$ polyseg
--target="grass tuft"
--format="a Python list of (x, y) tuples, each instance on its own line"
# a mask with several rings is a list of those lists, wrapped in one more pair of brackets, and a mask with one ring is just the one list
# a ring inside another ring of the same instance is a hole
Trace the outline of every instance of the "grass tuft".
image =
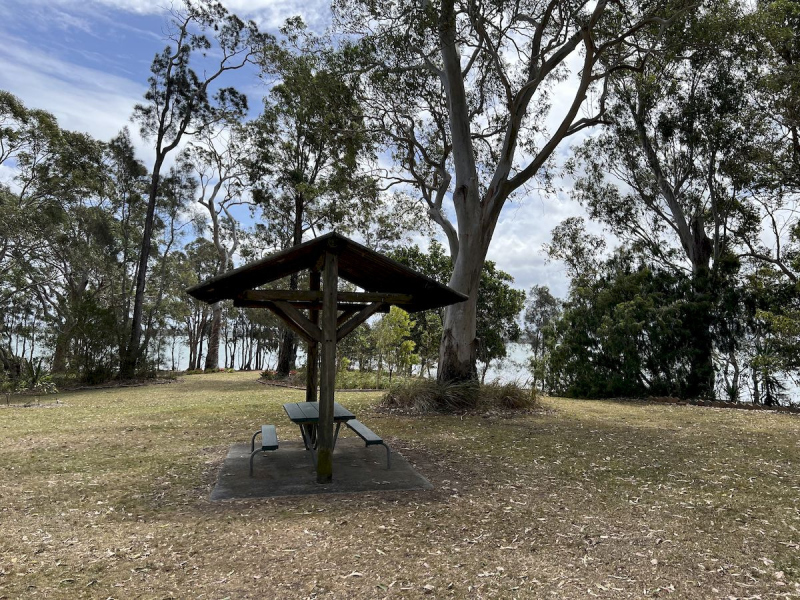
[(400, 382), (392, 386), (389, 391), (384, 397), (383, 402), (385, 406), (396, 408), (411, 409), (422, 413), (437, 412), (453, 412), (475, 408), (478, 404), (479, 394), (479, 385), (473, 381), (440, 383), (433, 379), (419, 379)]
[(535, 389), (527, 389), (517, 382), (502, 383), (498, 381), (495, 381), (481, 386), (481, 402), (491, 407), (498, 407), (513, 410), (528, 410), (538, 407), (538, 396)]
[(417, 379), (400, 382), (393, 385), (383, 399), (383, 405), (392, 408), (410, 409), (420, 413), (443, 412), (448, 413), (481, 409), (490, 409), (494, 408), (518, 410), (535, 408), (537, 399), (534, 392), (524, 388), (517, 382), (501, 383), (497, 381), (486, 384), (479, 384), (474, 381), (441, 383), (433, 379)]

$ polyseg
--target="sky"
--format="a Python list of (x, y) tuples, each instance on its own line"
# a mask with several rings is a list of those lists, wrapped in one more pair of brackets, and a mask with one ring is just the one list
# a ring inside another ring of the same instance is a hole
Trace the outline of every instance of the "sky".
[[(152, 59), (165, 45), (165, 31), (170, 3), (165, 0), (1, 0), (0, 12), (0, 88), (18, 96), (27, 107), (44, 109), (54, 114), (63, 128), (86, 132), (101, 140), (109, 140), (126, 125), (131, 128), (139, 157), (148, 165), (152, 151), (146, 142), (138, 138), (130, 118), (134, 105), (143, 98)], [(501, 215), (488, 256), (501, 269), (513, 275), (517, 288), (528, 289), (534, 284), (547, 285), (556, 296), (565, 297), (569, 284), (562, 264), (546, 262), (542, 247), (550, 238), (550, 231), (564, 219), (585, 213), (569, 196), (568, 186), (564, 184), (555, 197), (543, 197), (534, 192), (509, 204)], [(274, 32), (287, 17), (300, 14), (312, 30), (320, 32), (331, 22), (328, 0), (224, 0), (225, 6), (243, 18), (256, 20), (262, 30)], [(251, 106), (257, 106), (266, 90), (252, 71), (236, 73), (229, 83), (248, 94)], [(569, 150), (569, 144), (563, 144), (559, 151), (563, 157)], [(556, 106), (559, 93), (570, 93), (567, 85), (563, 90), (556, 90)], [(590, 231), (601, 232), (598, 226), (590, 226)]]

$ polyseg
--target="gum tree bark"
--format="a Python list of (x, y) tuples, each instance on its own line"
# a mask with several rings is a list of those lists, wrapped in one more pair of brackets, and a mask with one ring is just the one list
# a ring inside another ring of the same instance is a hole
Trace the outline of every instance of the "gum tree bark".
[[(480, 274), (501, 212), (507, 201), (540, 175), (561, 141), (604, 120), (607, 80), (620, 70), (639, 68), (639, 56), (629, 44), (644, 28), (658, 28), (663, 21), (633, 2), (547, 0), (519, 3), (443, 1), (439, 3), (379, 5), (358, 0), (338, 0), (334, 5), (337, 22), (345, 33), (359, 34), (363, 43), (353, 46), (352, 55), (360, 59), (369, 81), (366, 100), (376, 125), (384, 134), (403, 170), (390, 175), (394, 182), (416, 187), (432, 218), (446, 234), (454, 267), (450, 286), (470, 297), (468, 301), (447, 308), (439, 356), (439, 381), (476, 379), (476, 308)], [(554, 106), (547, 97), (551, 86), (567, 72), (573, 75), (574, 87), (568, 102)], [(548, 131), (544, 121), (556, 122)]]

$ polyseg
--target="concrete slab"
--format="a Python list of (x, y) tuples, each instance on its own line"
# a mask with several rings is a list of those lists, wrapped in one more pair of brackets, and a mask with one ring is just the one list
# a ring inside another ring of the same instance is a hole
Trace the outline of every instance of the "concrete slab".
[(322, 494), (402, 490), (432, 489), (430, 482), (414, 470), (403, 456), (392, 450), (391, 469), (386, 470), (386, 452), (383, 446), (365, 447), (361, 440), (339, 438), (333, 457), (333, 482), (325, 485), (316, 484), (316, 475), (310, 451), (305, 450), (301, 441), (280, 442), (279, 450), (258, 454), (254, 459), (254, 476), (249, 478), (250, 445), (246, 444), (236, 444), (231, 447), (219, 474), (218, 481), (209, 498), (213, 501), (240, 498), (254, 498)]

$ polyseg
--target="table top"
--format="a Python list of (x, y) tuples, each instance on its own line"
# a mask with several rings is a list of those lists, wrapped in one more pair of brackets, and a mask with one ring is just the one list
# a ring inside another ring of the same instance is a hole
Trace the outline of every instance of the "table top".
[[(301, 424), (304, 423), (317, 423), (319, 420), (319, 402), (298, 402), (296, 403), (285, 403), (283, 407), (288, 416), (293, 422)], [(355, 418), (354, 414), (339, 404), (334, 401), (334, 410), (333, 421), (338, 422), (348, 421)]]

